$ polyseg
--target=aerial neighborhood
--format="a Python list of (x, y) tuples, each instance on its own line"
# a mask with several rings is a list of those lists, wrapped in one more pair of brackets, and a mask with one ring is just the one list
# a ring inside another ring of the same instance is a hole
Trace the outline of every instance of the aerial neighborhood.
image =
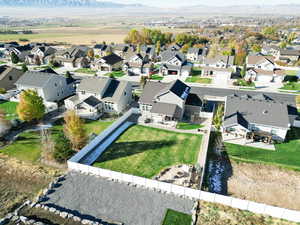
[[(219, 216), (214, 217), (210, 210), (226, 211), (226, 218), (234, 209), (253, 224), (268, 224), (269, 218), (282, 222), (272, 224), (293, 225), (300, 221), (300, 173), (300, 19), (298, 25), (276, 26), (276, 18), (272, 26), (264, 19), (254, 26), (247, 26), (254, 18), (230, 18), (228, 23), (209, 19), (198, 29), (181, 22), (175, 30), (177, 17), (170, 22), (153, 23), (129, 30), (124, 39), (118, 43), (112, 41), (92, 42), (88, 44), (76, 44), (41, 41), (3, 41), (0, 45), (0, 168), (10, 168), (4, 162), (27, 166), (33, 170), (31, 178), (18, 174), (24, 186), (26, 178), (32, 186), (26, 187), (21, 202), (14, 197), (2, 200), (0, 194), (0, 204), (6, 205), (0, 213), (0, 224), (67, 224), (182, 225), (223, 224)], [(188, 222), (168, 222), (173, 216)], [(190, 32), (177, 32), (183, 26)], [(259, 214), (262, 223), (258, 223), (255, 213)], [(245, 210), (252, 212), (246, 218)], [(162, 30), (155, 26), (166, 26)], [(231, 221), (226, 224), (237, 224)]]

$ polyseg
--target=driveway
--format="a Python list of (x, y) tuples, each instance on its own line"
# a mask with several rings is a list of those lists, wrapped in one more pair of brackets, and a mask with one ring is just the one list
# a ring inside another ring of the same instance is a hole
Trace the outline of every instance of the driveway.
[(168, 208), (178, 211), (190, 214), (193, 206), (194, 202), (190, 200), (177, 197), (173, 195), (168, 195), (140, 188), (129, 186), (123, 183), (118, 183), (101, 178), (93, 176), (70, 172), (62, 183), (62, 185), (56, 189), (56, 191), (46, 197), (50, 198), (44, 204), (51, 204), (80, 212), (81, 214), (88, 215), (98, 218), (107, 218), (114, 221), (122, 222), (126, 225), (160, 225)]

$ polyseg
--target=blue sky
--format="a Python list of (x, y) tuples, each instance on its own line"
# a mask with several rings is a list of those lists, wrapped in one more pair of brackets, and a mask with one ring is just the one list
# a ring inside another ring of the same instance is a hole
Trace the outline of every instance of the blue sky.
[(255, 5), (267, 5), (286, 4), (290, 4), (292, 3), (299, 4), (300, 2), (299, 0), (247, 0), (110, 0), (114, 2), (125, 3), (136, 3), (159, 7), (172, 7), (176, 6), (197, 5), (223, 5), (221, 6), (228, 5), (250, 5), (248, 4)]

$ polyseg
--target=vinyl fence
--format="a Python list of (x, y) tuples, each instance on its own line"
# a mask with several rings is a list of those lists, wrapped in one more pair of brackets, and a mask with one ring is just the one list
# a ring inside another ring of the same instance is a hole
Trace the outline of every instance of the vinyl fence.
[(259, 203), (254, 202), (221, 195), (193, 189), (153, 180), (108, 170), (81, 164), (74, 162), (68, 161), (68, 166), (69, 170), (103, 177), (108, 178), (141, 186), (145, 188), (162, 191), (170, 194), (174, 194), (183, 197), (206, 201), (214, 203), (217, 203), (243, 210), (247, 210), (251, 212), (256, 213), (268, 215), (274, 217), (296, 222), (300, 222), (300, 212), (292, 210), (281, 208)]

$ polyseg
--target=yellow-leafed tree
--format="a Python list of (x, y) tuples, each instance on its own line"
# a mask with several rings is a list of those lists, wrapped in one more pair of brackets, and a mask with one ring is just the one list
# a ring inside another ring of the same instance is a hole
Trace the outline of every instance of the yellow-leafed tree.
[(42, 97), (39, 96), (35, 90), (24, 90), (20, 95), (20, 101), (18, 106), (17, 107), (17, 112), (20, 119), (28, 122), (42, 119), (45, 113), (45, 108)]
[(64, 127), (64, 133), (65, 135), (70, 141), (73, 149), (78, 151), (86, 145), (88, 137), (87, 136), (86, 131), (84, 128), (84, 121), (77, 115), (75, 111), (71, 110), (66, 112), (64, 118), (65, 122)]

